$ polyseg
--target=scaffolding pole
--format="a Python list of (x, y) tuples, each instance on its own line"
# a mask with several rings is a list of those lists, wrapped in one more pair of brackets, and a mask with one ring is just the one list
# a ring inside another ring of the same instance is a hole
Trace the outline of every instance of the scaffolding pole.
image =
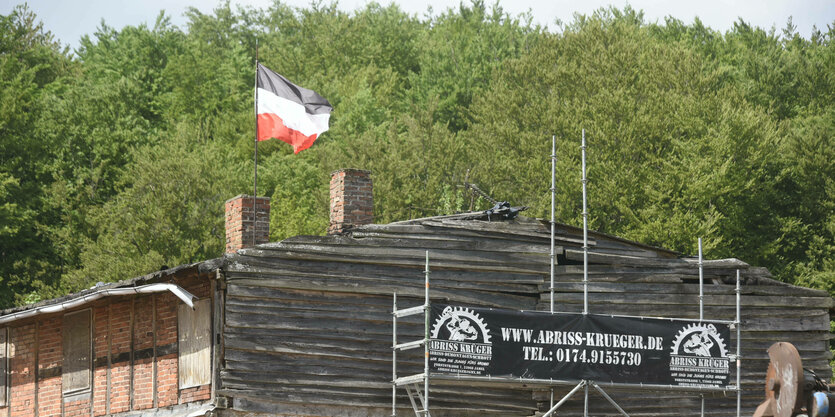
[[(550, 311), (552, 314), (555, 312), (554, 305), (555, 267), (556, 260), (555, 243), (555, 178), (556, 158), (555, 135), (552, 135), (551, 170), (551, 223), (550, 246)], [(553, 407), (554, 403), (554, 389), (551, 387), (550, 394), (550, 407)]]
[(430, 274), (429, 259), (429, 250), (426, 251), (425, 270), (425, 290), (424, 313), (425, 324), (424, 341), (424, 402), (423, 400), (424, 414), (426, 417), (430, 417), (429, 404), (429, 348), (430, 326), (429, 278)]
[(542, 417), (549, 417), (553, 415), (559, 407), (560, 407), (567, 401), (580, 389), (587, 385), (587, 381), (583, 380), (578, 384), (556, 404), (549, 409)]
[[(427, 249), (425, 265), (425, 297), (423, 305), (397, 311), (397, 295), (393, 293), (393, 306), (392, 403), (392, 417), (396, 417), (396, 391), (398, 384), (396, 361), (398, 349), (405, 350), (424, 345), (424, 374), (401, 378), (401, 383), (404, 387), (417, 417), (430, 417), (429, 402), (429, 382), (430, 378), (429, 359), (430, 319), (429, 278), (430, 277), (429, 254)], [(583, 315), (589, 314), (588, 301), (588, 221), (585, 130), (583, 128), (581, 146), (582, 160), (581, 171), (582, 177), (583, 255), (583, 298), (584, 302)], [(597, 391), (624, 416), (630, 417), (595, 381), (583, 380), (554, 405), (554, 385), (561, 382), (550, 380), (550, 409), (541, 417), (550, 417), (578, 391), (584, 388), (584, 416), (588, 417), (589, 409), (589, 386)], [(554, 314), (555, 266), (555, 172), (556, 158), (555, 135), (552, 135), (551, 210), (551, 242), (550, 258), (551, 262), (550, 281), (550, 311)], [(424, 337), (420, 340), (397, 344), (397, 318), (420, 313), (424, 313)], [(737, 417), (741, 417), (741, 305), (740, 272), (736, 270), (736, 318), (733, 322), (719, 321), (735, 325), (737, 332), (737, 351), (735, 356), (737, 369)], [(699, 323), (704, 321), (704, 287), (702, 238), (698, 238), (699, 298)], [(656, 388), (679, 389), (673, 386), (640, 385), (647, 389)], [(608, 383), (612, 387), (626, 387), (635, 388), (633, 384)], [(701, 416), (704, 417), (705, 409), (704, 394), (700, 394), (701, 400)], [(700, 391), (709, 391), (726, 392), (726, 389), (713, 389), (702, 387)], [(422, 394), (418, 384), (421, 378), (424, 385)], [(414, 399), (415, 394), (420, 402), (420, 408)], [(480, 380), (476, 376), (464, 379)]]
[(555, 142), (555, 134), (552, 137), (551, 170), (551, 224), (550, 247), (550, 312), (554, 314), (554, 296), (555, 274), (555, 204), (555, 167), (556, 163)]
[[(429, 318), (429, 268), (427, 251), (425, 286), (425, 300), (423, 305), (397, 310), (397, 300), (396, 293), (393, 294), (393, 330), (394, 334), (392, 338), (394, 352), (392, 356), (394, 361), (392, 369), (393, 382), (392, 397), (392, 416), (396, 416), (396, 387), (401, 384), (406, 390), (408, 397), (417, 417), (430, 417), (430, 412), (428, 402), (429, 382), (430, 376), (428, 364)], [(627, 413), (604, 391), (600, 384), (587, 380), (582, 380), (556, 404), (553, 403), (554, 385), (574, 385), (573, 381), (545, 380), (531, 379), (526, 381), (531, 384), (549, 385), (551, 389), (551, 406), (549, 410), (543, 417), (550, 417), (575, 394), (583, 387), (585, 391), (585, 404), (584, 415), (588, 416), (588, 388), (592, 387), (597, 391), (623, 415), (628, 417)], [(418, 347), (423, 343), (425, 355), (424, 373), (397, 379), (396, 360), (396, 349), (405, 350)], [(398, 318), (422, 313), (425, 315), (425, 329), (424, 338), (415, 341), (398, 344), (396, 333)], [(741, 293), (738, 274), (737, 279), (737, 315), (735, 321), (728, 321), (716, 320), (716, 322), (731, 324), (737, 324), (737, 353), (741, 352), (740, 305), (740, 297)], [(499, 382), (501, 378), (466, 376), (457, 376), (437, 375), (438, 379), (445, 380), (490, 381)], [(652, 384), (641, 384), (639, 388), (679, 391), (693, 391), (692, 387), (665, 386)], [(737, 355), (737, 417), (740, 417), (741, 382), (739, 355)], [(636, 388), (636, 384), (612, 383), (601, 384), (611, 388)], [(697, 391), (708, 392), (727, 392), (728, 388), (721, 388), (699, 387)], [(420, 391), (419, 382), (424, 382), (423, 392)], [(704, 413), (704, 403), (701, 407)]]
[(702, 239), (700, 236), (698, 239), (698, 259), (699, 281), (699, 322), (703, 321), (704, 301), (704, 294), (703, 289), (704, 285), (703, 270), (703, 260), (702, 243)]
[[(702, 239), (700, 236), (698, 239), (698, 259), (699, 281), (699, 320), (700, 324), (703, 320), (704, 302), (704, 296), (703, 289), (704, 285), (703, 272), (703, 262), (702, 243)], [(700, 396), (701, 409), (700, 416), (704, 417), (705, 413), (705, 401), (704, 396), (702, 393)]]
[(736, 296), (736, 316), (735, 325), (737, 334), (736, 363), (736, 371), (737, 406), (737, 417), (741, 417), (741, 399), (742, 395), (741, 380), (741, 298), (740, 275), (739, 268), (736, 271), (736, 286), (735, 290)]
[(550, 392), (550, 396), (549, 409), (552, 408), (553, 408), (554, 404), (554, 389), (555, 388), (551, 387)]
[[(586, 158), (586, 146), (585, 129), (581, 130), (581, 168), (583, 232), (583, 315), (589, 315), (588, 298), (588, 216), (587, 193)], [(584, 417), (588, 417), (589, 409), (589, 387), (592, 386), (598, 391), (624, 415), (628, 416), (606, 392), (592, 381), (583, 380), (557, 404), (553, 405), (553, 386), (551, 390), (551, 409), (542, 417), (547, 417), (551, 415), (580, 388), (584, 388)], [(555, 136), (552, 136), (552, 186), (551, 190), (552, 200), (551, 224), (552, 228), (551, 237), (551, 286), (550, 297), (551, 313), (554, 313), (554, 221), (555, 165), (556, 156), (555, 151)]]
[(629, 417), (629, 415), (610, 397), (598, 384), (594, 383), (593, 382), (593, 387), (613, 406), (625, 417)]
[[(392, 355), (392, 417), (396, 416), (396, 392), (398, 384), (403, 385), (405, 389), (416, 416), (430, 417), (429, 404), (429, 380), (430, 376), (429, 367), (430, 308), (429, 297), (429, 253), (427, 249), (426, 256), (424, 304), (417, 306), (398, 310), (396, 291), (393, 295), (393, 307), (392, 314), (393, 318)], [(424, 373), (398, 379), (397, 374), (397, 351), (419, 348), (422, 344), (424, 348)], [(397, 318), (413, 315), (424, 314), (424, 337), (417, 340), (398, 344), (397, 335)], [(422, 393), (418, 384), (422, 381), (424, 385)], [(420, 405), (415, 400), (416, 395)]]
[(393, 327), (392, 344), (392, 391), (392, 417), (396, 417), (396, 386), (395, 382), (397, 379), (397, 370), (396, 366), (397, 362), (397, 316), (395, 313), (397, 310), (397, 293), (393, 292), (393, 322), (392, 329)]
[(582, 213), (583, 219), (583, 250), (584, 256), (583, 279), (583, 294), (584, 306), (583, 313), (584, 315), (588, 314), (588, 221), (587, 198), (586, 158), (586, 152), (585, 129), (582, 129), (582, 139), (581, 143), (582, 159), (582, 187), (583, 209)]
[(589, 407), (589, 381), (586, 381), (586, 383), (584, 387), (584, 417), (588, 417)]
[[(583, 313), (585, 315), (589, 314), (588, 303), (588, 220), (587, 197), (586, 157), (586, 152), (585, 129), (582, 129), (581, 143), (582, 177), (582, 202), (583, 210), (582, 214), (583, 218), (583, 300), (584, 304)], [(589, 399), (589, 385), (587, 381), (585, 386), (584, 399), (584, 417), (588, 417)]]

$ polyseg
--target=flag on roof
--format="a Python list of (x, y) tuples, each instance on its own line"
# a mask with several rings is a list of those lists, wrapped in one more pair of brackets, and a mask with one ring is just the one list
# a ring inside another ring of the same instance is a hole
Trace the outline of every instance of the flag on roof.
[(325, 98), (313, 91), (294, 84), (279, 74), (265, 67), (259, 63), (257, 67), (256, 85), (257, 91), (256, 113), (257, 117), (257, 140), (261, 141), (275, 138), (292, 145), (295, 153), (299, 152), (310, 147), (319, 135), (328, 130), (329, 117), (333, 108)]

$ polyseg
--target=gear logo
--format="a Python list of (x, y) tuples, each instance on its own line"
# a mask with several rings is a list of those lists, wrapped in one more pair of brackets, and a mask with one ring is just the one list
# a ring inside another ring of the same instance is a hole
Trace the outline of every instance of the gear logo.
[(727, 350), (723, 339), (713, 324), (701, 325), (703, 324), (690, 324), (681, 329), (676, 336), (672, 345), (671, 355), (676, 356), (717, 357), (727, 357)]
[(671, 377), (679, 386), (708, 387), (719, 387), (727, 385), (730, 374), (730, 363), (724, 338), (714, 324), (693, 323), (686, 325), (679, 331), (674, 339), (670, 354), (670, 367)]
[(430, 332), (429, 353), (429, 360), (431, 371), (449, 374), (485, 375), (492, 359), (492, 346), (490, 332), (484, 320), (472, 310), (464, 307), (444, 306), (433, 306), (433, 313), (434, 321)]
[(447, 306), (439, 317), (434, 322), (431, 333), (431, 338), (451, 341), (489, 344), (491, 337), (488, 329), (482, 318), (478, 314), (467, 308)]

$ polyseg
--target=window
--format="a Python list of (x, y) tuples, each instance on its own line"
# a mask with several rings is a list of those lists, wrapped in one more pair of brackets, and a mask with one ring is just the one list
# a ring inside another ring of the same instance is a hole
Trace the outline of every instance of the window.
[(9, 350), (8, 345), (8, 328), (0, 328), (0, 407), (4, 407), (9, 405), (8, 399), (9, 387), (10, 386), (9, 381), (9, 367), (8, 356)]
[(91, 383), (91, 310), (78, 311), (64, 315), (63, 324), (63, 355), (62, 390), (64, 394), (73, 393), (90, 389)]
[(210, 299), (203, 299), (194, 303), (195, 308), (192, 310), (188, 305), (180, 304), (178, 308), (179, 381), (179, 388), (187, 388), (211, 383), (211, 308)]

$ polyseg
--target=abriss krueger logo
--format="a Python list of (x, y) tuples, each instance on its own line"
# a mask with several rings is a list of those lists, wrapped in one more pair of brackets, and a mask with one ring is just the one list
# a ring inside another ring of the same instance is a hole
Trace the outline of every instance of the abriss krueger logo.
[(485, 375), (490, 365), (492, 358), (492, 346), (490, 332), (484, 320), (472, 310), (462, 307), (446, 306), (435, 320), (431, 330), (429, 346), (430, 365), (435, 372), (451, 374)]
[(723, 358), (727, 357), (727, 350), (723, 339), (713, 324), (701, 325), (703, 324), (690, 324), (681, 329), (674, 340), (672, 347), (671, 355), (676, 356), (686, 356)]
[(671, 378), (680, 386), (717, 387), (726, 384), (730, 374), (729, 364), (730, 364), (724, 339), (713, 324), (694, 323), (685, 326), (679, 331), (674, 340), (671, 348), (670, 365)]
[(490, 344), (491, 337), (488, 329), (482, 318), (478, 314), (467, 308), (447, 306), (439, 317), (435, 320), (431, 334), (432, 339), (446, 340), (458, 342), (464, 342), (486, 344)]

